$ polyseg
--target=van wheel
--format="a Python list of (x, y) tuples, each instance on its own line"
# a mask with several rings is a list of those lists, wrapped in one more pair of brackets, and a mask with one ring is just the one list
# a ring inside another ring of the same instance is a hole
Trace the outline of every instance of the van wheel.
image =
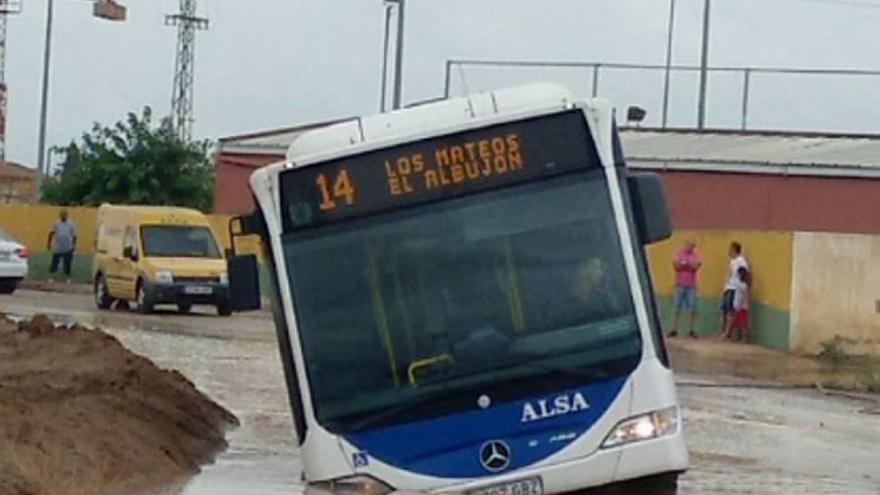
[(177, 304), (177, 306), (179, 314), (188, 314), (190, 313), (192, 308), (192, 304), (186, 303), (181, 303)]
[(221, 303), (217, 305), (217, 311), (218, 315), (226, 317), (231, 315), (232, 311), (230, 303), (226, 302), (227, 303)]
[(96, 279), (94, 285), (94, 297), (96, 306), (100, 309), (109, 309), (113, 303), (113, 298), (110, 297), (105, 277), (103, 275), (99, 275)]
[(2, 279), (0, 282), (0, 294), (12, 294), (17, 288), (18, 282), (14, 279)]
[(154, 302), (152, 296), (147, 289), (146, 285), (143, 281), (139, 281), (137, 287), (137, 297), (136, 301), (137, 307), (137, 312), (143, 314), (148, 314), (153, 312)]

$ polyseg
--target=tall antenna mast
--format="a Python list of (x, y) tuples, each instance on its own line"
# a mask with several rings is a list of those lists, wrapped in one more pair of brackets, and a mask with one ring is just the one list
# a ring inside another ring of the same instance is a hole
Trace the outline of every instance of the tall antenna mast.
[(20, 0), (0, 0), (0, 164), (5, 163), (6, 159), (6, 121), (8, 104), (5, 72), (7, 33), (7, 26), (8, 16), (12, 14), (17, 14), (21, 12), (22, 5)]
[(191, 137), (193, 120), (193, 97), (195, 46), (195, 34), (197, 30), (206, 30), (209, 26), (209, 19), (196, 17), (196, 0), (180, 0), (180, 10), (178, 14), (166, 16), (166, 25), (178, 26), (178, 35), (176, 57), (176, 62), (172, 100), (172, 124), (180, 138), (188, 141)]

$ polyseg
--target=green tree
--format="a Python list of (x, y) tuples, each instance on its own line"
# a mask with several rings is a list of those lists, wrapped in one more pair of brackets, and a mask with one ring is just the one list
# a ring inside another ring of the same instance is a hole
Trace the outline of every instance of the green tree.
[(214, 171), (209, 156), (209, 142), (187, 142), (180, 139), (173, 130), (167, 118), (154, 127), (151, 108), (146, 107), (140, 116), (130, 112), (126, 120), (118, 122), (111, 128), (96, 123), (92, 130), (82, 136), (80, 143), (72, 142), (61, 150), (66, 155), (58, 173), (47, 181), (42, 188), (43, 200), (48, 203), (69, 206), (79, 205), (96, 206), (106, 202), (121, 204), (188, 206), (206, 211), (213, 205), (213, 191)]

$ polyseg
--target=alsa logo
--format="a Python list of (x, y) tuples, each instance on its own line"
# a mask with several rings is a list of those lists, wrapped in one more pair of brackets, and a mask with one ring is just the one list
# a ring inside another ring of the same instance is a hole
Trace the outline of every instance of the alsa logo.
[(576, 392), (572, 394), (559, 395), (551, 400), (542, 399), (532, 402), (524, 403), (521, 419), (521, 423), (526, 423), (572, 413), (579, 411), (586, 410), (590, 407), (584, 395), (580, 392)]

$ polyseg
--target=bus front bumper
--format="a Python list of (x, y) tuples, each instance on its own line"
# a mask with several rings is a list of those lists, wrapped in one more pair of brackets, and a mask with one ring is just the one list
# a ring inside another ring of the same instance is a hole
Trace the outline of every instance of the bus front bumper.
[(531, 477), (541, 477), (544, 495), (558, 494), (650, 477), (677, 474), (685, 471), (689, 467), (688, 453), (680, 426), (675, 434), (613, 448), (598, 450), (588, 456), (563, 462), (520, 470), (486, 480), (445, 486), (431, 492), (439, 494), (455, 493), (459, 494), (473, 492)]

